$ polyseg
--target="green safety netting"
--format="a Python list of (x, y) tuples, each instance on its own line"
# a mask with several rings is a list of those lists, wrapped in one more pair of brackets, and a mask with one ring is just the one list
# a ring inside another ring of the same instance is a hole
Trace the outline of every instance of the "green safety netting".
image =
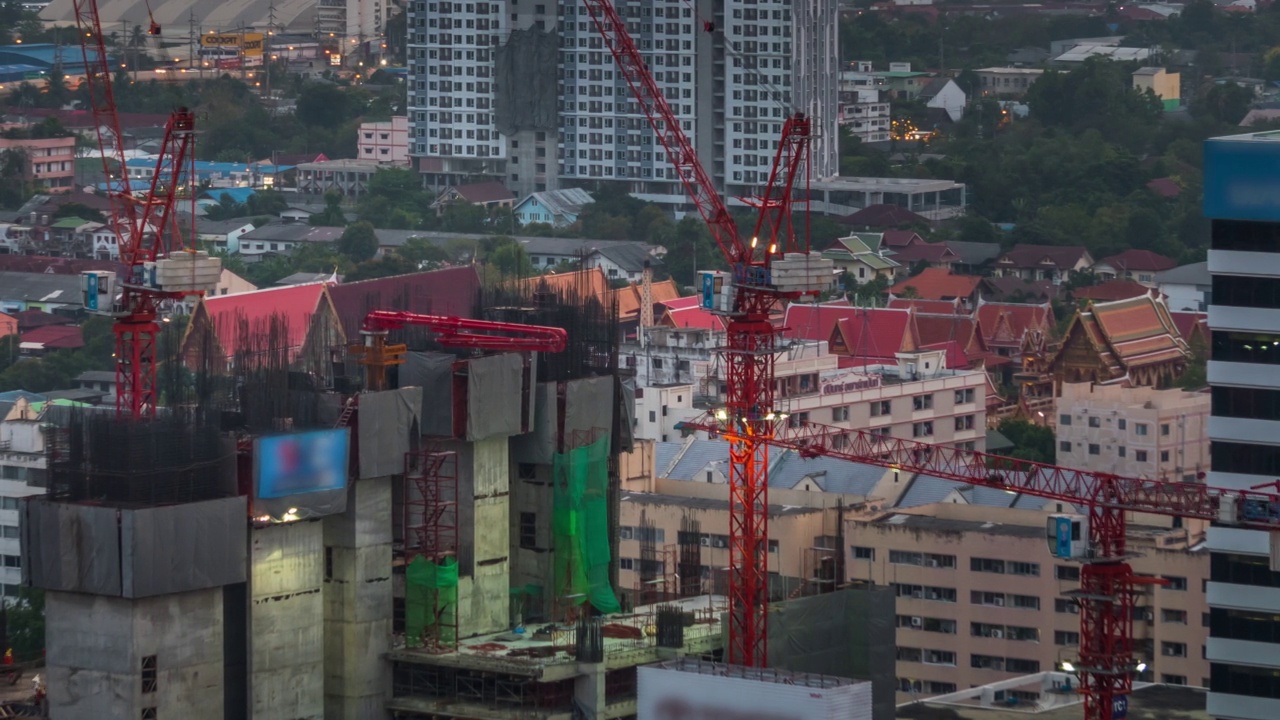
[(458, 586), (458, 564), (456, 558), (445, 558), (441, 564), (435, 564), (420, 555), (414, 557), (406, 569), (406, 598), (405, 613), (406, 643), (408, 647), (417, 647), (425, 636), (437, 637), (441, 644), (452, 644), (456, 642), (456, 622), (452, 621), (456, 610)]
[(618, 600), (609, 583), (609, 570), (611, 558), (608, 519), (608, 471), (609, 437), (606, 435), (593, 443), (553, 456), (554, 493), (553, 502), (554, 565), (556, 586), (561, 602), (578, 605), (588, 600), (599, 613), (620, 612)]

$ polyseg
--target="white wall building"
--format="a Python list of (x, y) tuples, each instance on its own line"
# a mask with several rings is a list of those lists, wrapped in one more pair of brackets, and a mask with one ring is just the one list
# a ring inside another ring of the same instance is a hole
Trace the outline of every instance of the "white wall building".
[(874, 88), (859, 88), (851, 91), (842, 91), (839, 114), (839, 124), (849, 130), (852, 135), (859, 138), (864, 142), (886, 142), (890, 139), (891, 117), (890, 103), (884, 98), (881, 90)]
[[(478, 175), (500, 179), (518, 195), (592, 182), (619, 181), (638, 197), (677, 207), (687, 205), (684, 188), (581, 3), (521, 4), (511, 0), (485, 3), (414, 0), (410, 7), (409, 65), (410, 157), (430, 186), (447, 186)], [(619, 7), (654, 77), (714, 182), (731, 196), (750, 195), (766, 183), (786, 113), (795, 108), (814, 118), (813, 178), (829, 177), (838, 172), (837, 123), (836, 2), (823, 0), (796, 10), (789, 0), (770, 0), (760, 4), (731, 0), (713, 11), (710, 3), (700, 3), (697, 15), (689, 5), (644, 0)], [(503, 80), (549, 53), (555, 47), (556, 66), (537, 69), (558, 76), (556, 87), (529, 88), (528, 84)], [(542, 106), (550, 95), (552, 125), (512, 106)], [(705, 33), (700, 16), (713, 20), (717, 32)], [(512, 134), (499, 132), (500, 119)]]
[(21, 560), (18, 499), (45, 493), (46, 456), (44, 436), (38, 416), (25, 399), (18, 399), (16, 403), (0, 402), (0, 411), (6, 415), (0, 418), (0, 591), (5, 601), (10, 601), (17, 596), (21, 580)]
[(1207, 262), (1200, 262), (1173, 268), (1155, 274), (1156, 286), (1160, 292), (1167, 296), (1167, 305), (1171, 311), (1205, 311), (1211, 302), (1212, 284)]

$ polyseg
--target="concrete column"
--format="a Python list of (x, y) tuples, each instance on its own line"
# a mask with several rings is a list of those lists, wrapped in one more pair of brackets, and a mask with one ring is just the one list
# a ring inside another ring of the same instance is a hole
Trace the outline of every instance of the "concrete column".
[(390, 695), (390, 671), (384, 656), (390, 648), (392, 624), (391, 514), (392, 510), (391, 477), (358, 480), (350, 487), (347, 511), (324, 519), (324, 719), (329, 720), (364, 720), (385, 717), (384, 702)]
[(323, 521), (305, 521), (254, 529), (251, 533), (250, 630), (250, 701), (253, 720), (318, 720), (324, 716), (324, 666), (323, 607), (321, 589), (324, 566)]
[(579, 674), (575, 679), (575, 701), (587, 714), (587, 718), (603, 718), (606, 707), (606, 664), (602, 663), (578, 663), (578, 670)]

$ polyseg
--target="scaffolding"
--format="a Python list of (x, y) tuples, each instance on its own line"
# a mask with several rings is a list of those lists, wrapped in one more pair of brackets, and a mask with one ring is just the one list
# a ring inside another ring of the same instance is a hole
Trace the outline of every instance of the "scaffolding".
[[(406, 454), (404, 499), (404, 561), (409, 568), (418, 572), (406, 574), (407, 584), (412, 586), (406, 597), (406, 641), (412, 643), (420, 640), (427, 651), (448, 652), (456, 650), (458, 637), (457, 583), (459, 536), (457, 453), (427, 448)], [(420, 556), (430, 567), (414, 562)], [(420, 633), (409, 631), (411, 626), (422, 629)], [(418, 602), (409, 603), (412, 595)], [(420, 606), (411, 609), (410, 604)]]
[(702, 543), (699, 520), (686, 516), (681, 519), (681, 529), (678, 536), (678, 559), (677, 572), (678, 586), (676, 590), (681, 598), (694, 597), (703, 594)]

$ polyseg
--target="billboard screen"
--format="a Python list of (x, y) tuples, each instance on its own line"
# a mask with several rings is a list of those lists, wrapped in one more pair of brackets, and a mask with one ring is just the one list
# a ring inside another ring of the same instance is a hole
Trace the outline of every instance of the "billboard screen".
[(274, 499), (310, 493), (345, 489), (349, 468), (349, 429), (341, 428), (274, 436), (260, 437), (256, 443), (256, 497), (262, 499)]
[(201, 48), (220, 48), (237, 49), (245, 56), (259, 56), (263, 54), (264, 38), (263, 33), (212, 33), (201, 36)]
[(1250, 135), (1209, 139), (1204, 146), (1204, 166), (1203, 211), (1206, 218), (1253, 221), (1280, 221), (1280, 204), (1276, 200), (1280, 195), (1280, 136), (1273, 133), (1259, 133)]

